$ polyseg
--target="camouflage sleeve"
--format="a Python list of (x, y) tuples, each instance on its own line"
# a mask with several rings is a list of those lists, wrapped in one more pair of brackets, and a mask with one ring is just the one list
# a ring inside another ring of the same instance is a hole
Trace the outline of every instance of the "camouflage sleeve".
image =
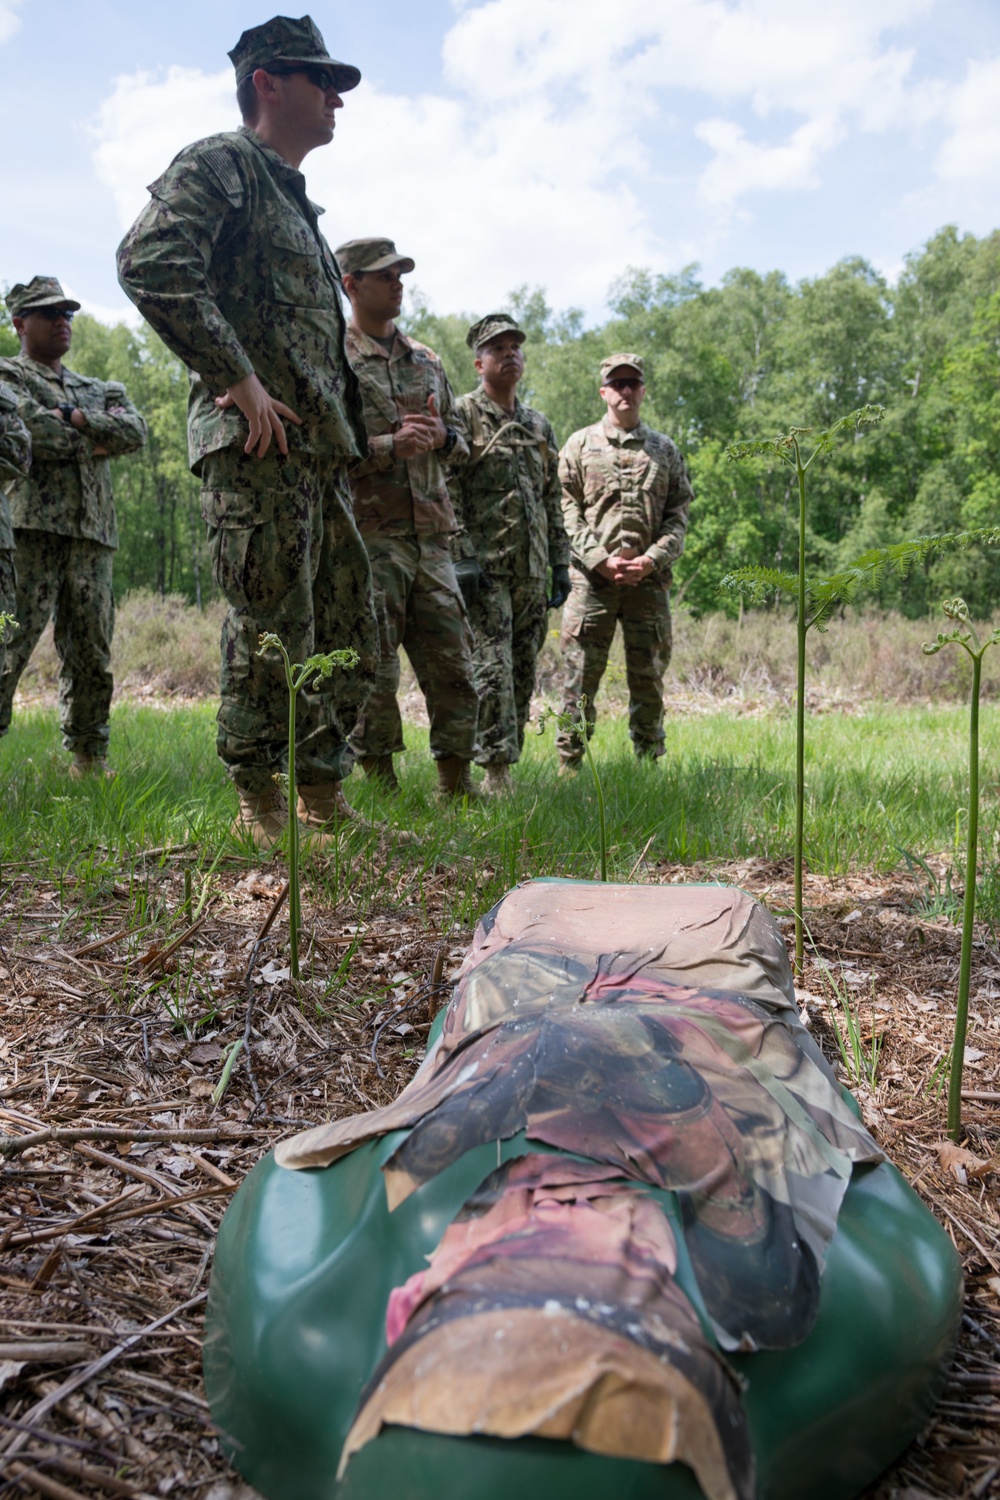
[(33, 460), (62, 460), (80, 457), (83, 443), (80, 433), (64, 421), (57, 406), (45, 406), (33, 396), (18, 370), (17, 363), (13, 361), (4, 365), (0, 375), (8, 383), (16, 398), (18, 415), (29, 433)]
[[(464, 462), (457, 468), (448, 470), (446, 474), (449, 494), (455, 517), (456, 531), (450, 535), (450, 548), (454, 561), (475, 557), (475, 550), (467, 531), (464, 510)], [(467, 458), (472, 446), (471, 433), (466, 407), (466, 397), (455, 400), (451, 425), (458, 432), (460, 443), (464, 446)], [(460, 446), (457, 442), (453, 452)], [(449, 455), (448, 464), (452, 461)]]
[(392, 432), (368, 437), (368, 456), (351, 464), (350, 471), (352, 477), (359, 478), (392, 469), (395, 460)]
[(608, 559), (609, 555), (587, 522), (585, 514), (583, 473), (581, 457), (584, 433), (571, 435), (559, 456), (559, 473), (563, 519), (572, 554), (587, 570), (592, 571)]
[(666, 567), (678, 558), (683, 551), (690, 507), (693, 497), (693, 493), (685, 464), (679, 453), (675, 449), (672, 455), (668, 495), (663, 511), (656, 539), (646, 550), (646, 554), (658, 569)]
[(201, 377), (209, 389), (220, 392), (254, 372), (253, 362), (218, 306), (210, 271), (213, 250), (241, 203), (242, 182), (236, 162), (221, 146), (201, 155), (195, 150), (184, 151), (151, 187), (151, 199), (117, 250), (120, 285), (170, 350)]
[(24, 423), (18, 415), (16, 396), (9, 386), (0, 382), (0, 479), (18, 478), (27, 473), (30, 466), (32, 453), (30, 436)]
[(452, 429), (456, 434), (456, 440), (447, 457), (447, 464), (453, 468), (463, 465), (468, 462), (470, 455), (469, 445), (465, 432), (465, 425), (461, 418), (454, 393), (442, 366), (438, 365), (439, 403), (439, 413), (446, 426)]
[(547, 517), (548, 541), (548, 561), (550, 567), (567, 566), (570, 560), (570, 546), (563, 519), (562, 502), (562, 487), (560, 480), (558, 447), (551, 424), (545, 419), (544, 426), (544, 436), (546, 445), (544, 490), (542, 497)]
[(105, 388), (105, 410), (99, 413), (87, 413), (87, 435), (106, 449), (109, 456), (117, 456), (137, 451), (145, 445), (147, 438), (147, 429), (145, 421), (126, 394), (124, 386), (117, 382), (107, 382)]

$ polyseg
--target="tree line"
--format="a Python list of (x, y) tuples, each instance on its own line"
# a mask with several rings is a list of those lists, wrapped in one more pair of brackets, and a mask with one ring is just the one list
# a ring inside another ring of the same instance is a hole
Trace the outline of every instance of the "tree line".
[[(838, 447), (812, 481), (809, 547), (813, 571), (831, 571), (868, 549), (924, 534), (994, 525), (1000, 510), (1000, 230), (980, 239), (948, 226), (908, 258), (894, 287), (859, 256), (842, 260), (823, 276), (793, 284), (781, 273), (734, 268), (717, 287), (704, 287), (693, 265), (671, 276), (629, 267), (609, 291), (607, 321), (590, 328), (577, 308), (556, 313), (541, 290), (521, 287), (506, 300), (528, 334), (522, 398), (547, 413), (560, 441), (600, 416), (595, 377), (601, 358), (619, 348), (644, 355), (647, 374), (646, 420), (678, 441), (687, 459), (696, 496), (685, 554), (675, 569), (675, 597), (697, 614), (739, 606), (717, 592), (721, 577), (741, 565), (795, 566), (796, 504), (784, 466), (731, 464), (725, 450), (734, 442), (773, 436), (791, 426), (826, 428), (844, 413), (870, 402), (887, 408), (883, 424)], [(187, 373), (148, 328), (111, 327), (79, 314), (69, 363), (85, 374), (123, 381), (149, 423), (150, 441), (142, 455), (113, 462), (122, 545), (116, 564), (116, 591), (148, 587), (202, 604), (213, 594), (195, 481), (188, 471), (185, 430)], [(986, 551), (942, 555), (911, 576), (887, 579), (880, 602), (912, 616), (924, 615), (947, 593), (962, 593), (975, 615), (991, 615), (1000, 595), (1000, 556)], [(457, 394), (477, 381), (465, 329), (489, 308), (439, 315), (415, 291), (400, 325), (439, 352)], [(0, 321), (0, 354), (17, 352), (10, 321)]]

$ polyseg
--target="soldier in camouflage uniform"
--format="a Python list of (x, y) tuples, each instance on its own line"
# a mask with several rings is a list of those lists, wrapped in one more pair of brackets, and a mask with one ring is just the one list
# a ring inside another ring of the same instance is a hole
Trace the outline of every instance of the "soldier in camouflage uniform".
[(279, 17), (244, 32), (231, 54), (244, 126), (187, 146), (150, 189), (152, 199), (118, 249), (120, 283), (167, 345), (193, 371), (188, 431), (190, 466), (199, 476), (216, 580), (230, 605), (223, 628), (217, 748), (241, 799), (236, 821), (263, 848), (277, 842), (289, 815), (275, 780), (287, 764), (287, 691), (279, 655), (256, 656), (262, 632), (278, 633), (294, 662), (334, 648), (355, 647), (361, 667), (335, 673), (300, 695), (296, 766), (299, 819), (322, 839), (354, 816), (340, 789), (354, 762), (346, 739), (368, 693), (378, 648), (369, 563), (351, 513), (345, 466), (368, 452), (358, 385), (346, 359), (339, 271), (316, 220), (321, 210), (308, 199), (299, 163), (312, 148), (331, 142), (342, 94), (361, 81), (358, 69), (331, 59), (312, 20)]
[[(475, 644), (476, 685), (480, 696), (478, 762), (485, 767), (487, 789), (495, 794), (511, 790), (510, 766), (520, 758), (534, 684), (537, 658), (545, 638), (548, 608), (559, 608), (570, 594), (569, 545), (562, 519), (557, 443), (549, 420), (517, 399), (516, 387), (524, 372), (524, 333), (508, 313), (493, 313), (481, 319), (468, 330), (467, 343), (474, 353), (481, 386), (459, 399), (458, 408), (471, 460), (455, 471), (450, 488), (460, 530), (457, 548), (461, 558), (474, 559), (483, 571), (468, 603)], [(547, 586), (549, 569), (553, 570), (551, 598)]]
[[(17, 398), (10, 386), (0, 382), (0, 485), (28, 474), (31, 461), (31, 437), (17, 412)], [(14, 562), (14, 540), (9, 505), (4, 488), (0, 488), (0, 681), (4, 673), (6, 658), (6, 640), (16, 627), (16, 576)]]
[(383, 634), (381, 660), (374, 688), (351, 739), (362, 768), (390, 791), (399, 788), (391, 757), (405, 747), (397, 695), (400, 674), (398, 648), (404, 646), (426, 700), (430, 724), (430, 751), (436, 762), (441, 795), (450, 799), (477, 795), (470, 779), (470, 764), (475, 754), (478, 705), (472, 658), (472, 638), (448, 543), (456, 527), (443, 464), (464, 462), (469, 453), (460, 432), (453, 393), (436, 354), (401, 332), (394, 322), (402, 302), (402, 275), (414, 269), (413, 259), (399, 255), (390, 240), (369, 237), (339, 245), (336, 254), (352, 306), (352, 320), (347, 337), (349, 358), (360, 380), (369, 439), (369, 455), (351, 471), (355, 515), (371, 559)]
[[(682, 553), (692, 493), (682, 456), (669, 438), (648, 428), (639, 416), (645, 390), (642, 358), (625, 352), (610, 356), (600, 366), (600, 394), (608, 409), (603, 420), (570, 436), (560, 455), (564, 518), (572, 550), (572, 590), (561, 621), (565, 670), (562, 712), (577, 719), (584, 694), (589, 738), (597, 718), (593, 702), (605, 669), (617, 622), (622, 622), (629, 696), (630, 733), (637, 758), (656, 758), (664, 754), (662, 682), (672, 646), (669, 594), (672, 564)], [(563, 729), (557, 737), (562, 771), (573, 772), (583, 755), (582, 739), (575, 730)]]
[(60, 663), (59, 698), (64, 747), (73, 754), (71, 776), (114, 775), (106, 765), (113, 680), (110, 659), (114, 619), (112, 568), (118, 537), (108, 458), (140, 449), (146, 441), (146, 424), (119, 383), (82, 376), (62, 366), (72, 341), (71, 320), (81, 304), (66, 297), (55, 278), (37, 276), (27, 284), (17, 283), (5, 298), (21, 343), (21, 354), (0, 362), (0, 375), (16, 392), (19, 412), (31, 436), (33, 462), (29, 473), (8, 486), (16, 553), (17, 585), (15, 612), (19, 627), (8, 643), (6, 665), (0, 684), (0, 735), (9, 728), (17, 683), (50, 616), (54, 618), (54, 640)]

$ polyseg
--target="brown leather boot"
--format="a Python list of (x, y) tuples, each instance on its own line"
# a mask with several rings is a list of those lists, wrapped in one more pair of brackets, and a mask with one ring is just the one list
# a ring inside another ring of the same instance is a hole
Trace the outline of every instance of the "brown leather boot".
[(438, 776), (438, 799), (442, 801), (467, 799), (478, 800), (484, 795), (473, 783), (471, 777), (471, 762), (456, 756), (449, 756), (436, 761)]
[(86, 755), (75, 751), (69, 770), (70, 778), (79, 781), (93, 778), (95, 779), (114, 780), (117, 774), (115, 770), (107, 765), (106, 761), (103, 757)]
[(376, 782), (383, 791), (389, 794), (395, 794), (402, 790), (394, 769), (392, 754), (359, 757), (358, 762), (366, 777)]
[(510, 764), (502, 762), (493, 762), (485, 765), (485, 784), (484, 789), (487, 795), (498, 797), (513, 794), (515, 789), (511, 774)]
[(256, 847), (265, 850), (273, 849), (281, 839), (288, 822), (287, 800), (275, 786), (256, 793), (239, 788), (239, 808), (230, 829), (235, 835), (248, 834)]

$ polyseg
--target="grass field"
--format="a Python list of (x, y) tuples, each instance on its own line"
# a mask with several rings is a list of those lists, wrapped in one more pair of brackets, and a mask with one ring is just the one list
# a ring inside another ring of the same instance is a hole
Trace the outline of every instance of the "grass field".
[[(165, 708), (123, 702), (113, 712), (113, 759), (120, 773), (116, 782), (80, 785), (69, 780), (52, 709), (21, 712), (0, 747), (0, 860), (74, 878), (81, 899), (99, 901), (107, 882), (126, 879), (141, 851), (195, 843), (202, 874), (222, 852), (235, 852), (226, 832), (236, 803), (215, 755), (212, 703)], [(606, 797), (610, 878), (626, 878), (639, 861), (689, 864), (747, 858), (785, 860), (792, 848), (792, 724), (786, 710), (750, 714), (722, 711), (671, 716), (667, 726), (667, 754), (658, 764), (636, 764), (620, 717), (602, 720), (593, 746)], [(826, 875), (909, 868), (926, 882), (927, 901), (945, 909), (951, 901), (949, 865), (961, 863), (966, 781), (966, 712), (960, 707), (891, 707), (814, 715), (808, 728), (806, 848), (810, 870)], [(400, 768), (405, 791), (397, 800), (387, 801), (357, 772), (346, 785), (351, 801), (392, 826), (414, 829), (420, 842), (395, 854), (408, 896), (419, 901), (423, 875), (453, 866), (449, 916), (463, 926), (519, 879), (529, 875), (595, 875), (599, 859), (595, 788), (586, 768), (573, 780), (558, 779), (551, 724), (540, 737), (529, 731), (514, 798), (444, 813), (433, 798), (434, 776), (423, 729), (410, 726)], [(1000, 918), (1000, 711), (988, 705), (983, 711), (982, 917)], [(357, 835), (313, 871), (314, 897), (334, 901), (348, 888), (356, 902), (381, 899), (384, 841)]]

